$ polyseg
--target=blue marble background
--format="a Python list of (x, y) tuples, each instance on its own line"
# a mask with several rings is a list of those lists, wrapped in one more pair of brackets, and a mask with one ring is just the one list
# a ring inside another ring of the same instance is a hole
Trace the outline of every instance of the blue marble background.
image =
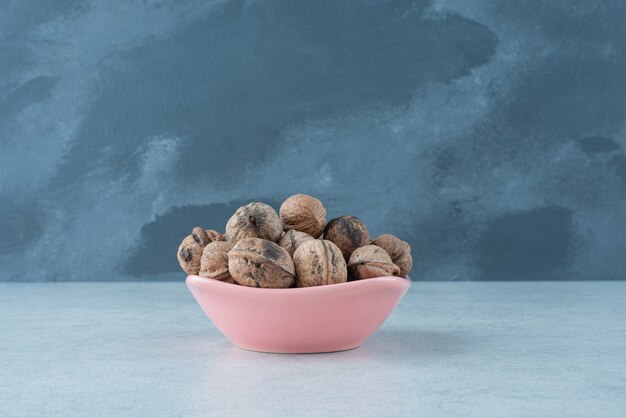
[(626, 277), (626, 8), (621, 2), (443, 0), (439, 1), (208, 1), (204, 0), (154, 1), (0, 0), (0, 280), (46, 281), (75, 280), (183, 280), (174, 255), (180, 240), (195, 224), (221, 229), (236, 206), (257, 199), (279, 206), (284, 197), (301, 191), (323, 199), (331, 217), (351, 213), (365, 220), (373, 234), (392, 232), (411, 242), (414, 250), (414, 280), (477, 280), (622, 279)]

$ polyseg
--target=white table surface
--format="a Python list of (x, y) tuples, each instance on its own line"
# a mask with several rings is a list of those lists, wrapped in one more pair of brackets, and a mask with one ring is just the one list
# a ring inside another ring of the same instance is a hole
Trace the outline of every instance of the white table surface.
[(626, 416), (626, 282), (552, 282), (494, 283), (480, 282), (416, 283), (381, 329), (359, 349), (340, 353), (305, 355), (283, 355), (248, 352), (233, 347), (206, 318), (182, 283), (100, 283), (0, 284), (0, 417), (58, 416), (62, 417), (219, 416), (375, 416)]

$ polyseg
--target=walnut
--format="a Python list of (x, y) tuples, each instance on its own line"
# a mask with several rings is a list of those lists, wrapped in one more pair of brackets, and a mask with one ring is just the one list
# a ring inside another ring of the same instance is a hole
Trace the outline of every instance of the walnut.
[(191, 235), (194, 239), (200, 246), (205, 247), (210, 241), (207, 234), (205, 230), (200, 227), (194, 227)]
[(393, 235), (389, 234), (385, 234), (378, 236), (374, 241), (373, 239), (372, 244), (383, 248), (389, 255), (393, 263), (397, 265), (400, 269), (400, 275), (404, 277), (411, 271), (413, 263), (411, 252), (411, 248), (409, 244)]
[(280, 216), (284, 224), (284, 229), (289, 230), (294, 229), (306, 233), (315, 238), (319, 237), (322, 233), (326, 224), (326, 216), (327, 212), (321, 201), (311, 196), (303, 194), (297, 194), (290, 197), (284, 201), (280, 208)]
[(396, 276), (400, 274), (400, 268), (392, 262), (390, 257), (385, 250), (380, 247), (373, 245), (366, 245), (355, 250), (352, 254), (348, 263), (348, 269), (350, 273), (351, 279), (358, 280), (386, 276)]
[(219, 231), (211, 230), (205, 230), (206, 233), (210, 241), (210, 242), (221, 241), (227, 241), (227, 239), (225, 235), (218, 232)]
[(191, 234), (182, 241), (177, 253), (177, 257), (182, 269), (188, 274), (193, 275), (199, 275), (201, 261), (203, 250), (208, 244), (214, 241), (224, 241), (226, 240), (225, 236), (214, 230), (205, 230), (200, 227), (194, 227)]
[(177, 256), (181, 268), (189, 275), (198, 275), (200, 268), (200, 263), (204, 247), (195, 239), (193, 235), (189, 235), (183, 240), (178, 249)]
[(247, 205), (240, 207), (236, 212), (229, 220), (226, 226), (226, 236), (229, 241), (235, 244), (239, 241), (245, 238), (262, 238), (276, 243), (280, 239), (283, 229), (282, 222), (274, 209), (265, 203), (258, 202), (254, 202)]
[(199, 227), (194, 227), (192, 231), (192, 235), (195, 241), (203, 247), (214, 241), (225, 241), (226, 237), (220, 233), (214, 230), (205, 230)]
[(237, 283), (247, 286), (269, 288), (287, 288), (293, 284), (295, 276), (295, 270), (293, 262), (287, 251), (273, 242), (259, 238), (244, 238), (238, 242), (228, 254), (228, 265), (231, 275)]
[(232, 243), (223, 241), (213, 241), (205, 247), (202, 255), (199, 274), (200, 276), (218, 280), (223, 282), (234, 283), (234, 281), (228, 269), (228, 253), (234, 246)]
[(352, 216), (342, 216), (328, 222), (324, 230), (324, 239), (329, 240), (338, 246), (342, 253), (346, 262), (350, 259), (352, 252), (357, 248), (370, 244), (370, 236), (367, 228), (360, 219)]
[(294, 230), (290, 230), (285, 232), (279, 241), (278, 244), (283, 248), (293, 257), (295, 251), (304, 241), (314, 240), (314, 238), (306, 233)]
[(347, 270), (345, 261), (339, 248), (333, 242), (326, 240), (319, 240), (314, 239), (303, 242), (295, 252), (293, 257), (296, 273), (297, 287), (318, 286), (339, 283), (347, 282)]

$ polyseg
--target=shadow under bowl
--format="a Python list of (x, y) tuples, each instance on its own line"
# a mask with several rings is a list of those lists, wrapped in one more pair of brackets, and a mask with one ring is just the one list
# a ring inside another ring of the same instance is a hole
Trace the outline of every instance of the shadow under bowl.
[(390, 276), (316, 287), (280, 289), (255, 288), (236, 285), (198, 276), (191, 275), (186, 278), (187, 286), (206, 315), (221, 332), (239, 348), (256, 351), (276, 353), (318, 353), (348, 350), (358, 347), (381, 326), (411, 286), (410, 279)]

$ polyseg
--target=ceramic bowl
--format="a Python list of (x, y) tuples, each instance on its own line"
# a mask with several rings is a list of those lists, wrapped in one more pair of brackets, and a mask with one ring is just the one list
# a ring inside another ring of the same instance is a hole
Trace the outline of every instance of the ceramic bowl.
[(221, 332), (239, 348), (256, 351), (279, 353), (315, 353), (347, 350), (359, 347), (372, 334), (377, 330), (391, 313), (412, 284), (409, 279), (390, 276), (317, 287), (278, 289), (255, 288), (230, 284), (211, 279), (191, 275), (186, 278), (187, 286), (206, 315)]

